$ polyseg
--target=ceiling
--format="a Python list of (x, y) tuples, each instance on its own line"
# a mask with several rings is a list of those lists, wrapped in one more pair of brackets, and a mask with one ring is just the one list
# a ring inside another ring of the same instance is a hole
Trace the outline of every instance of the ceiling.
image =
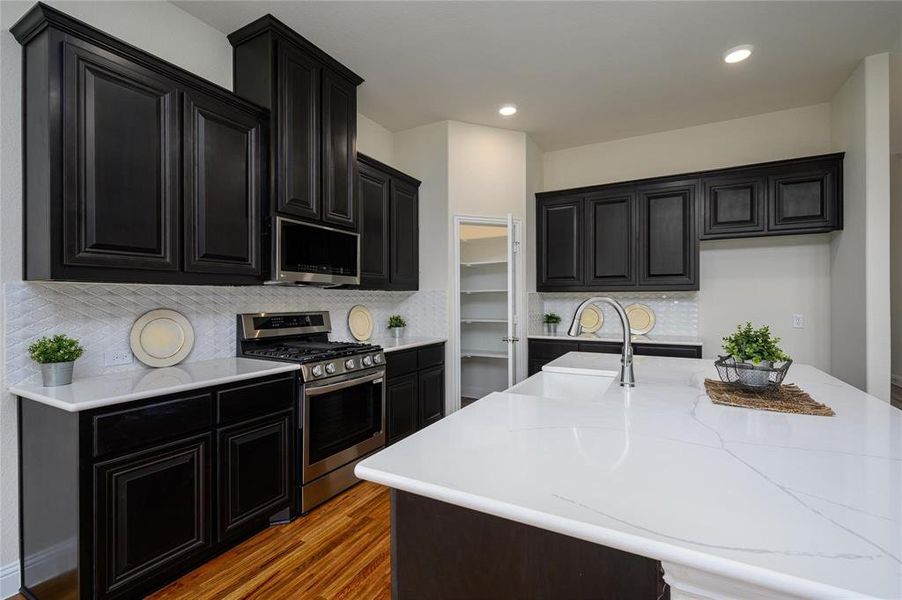
[[(271, 13), (366, 79), (359, 92), (359, 111), (392, 131), (448, 119), (525, 131), (546, 151), (828, 101), (864, 56), (889, 50), (899, 37), (902, 2), (514, 2), (418, 2), (414, 1), (354, 2), (221, 1), (174, 1), (179, 7), (227, 34), (264, 14)], [(723, 51), (740, 44), (754, 44), (755, 52), (747, 61), (729, 66), (722, 61)], [(499, 105), (513, 101), (520, 111), (512, 118), (498, 116)]]

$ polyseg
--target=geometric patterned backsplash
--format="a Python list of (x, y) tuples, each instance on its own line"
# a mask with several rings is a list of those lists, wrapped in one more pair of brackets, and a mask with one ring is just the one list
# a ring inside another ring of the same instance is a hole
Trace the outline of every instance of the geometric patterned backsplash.
[(79, 339), (87, 351), (75, 364), (75, 377), (85, 377), (108, 372), (141, 368), (143, 364), (134, 359), (130, 364), (111, 367), (105, 365), (108, 352), (129, 351), (128, 336), (134, 321), (145, 312), (158, 308), (171, 308), (185, 315), (195, 330), (195, 343), (187, 362), (234, 356), (236, 351), (236, 313), (270, 311), (329, 310), (334, 339), (352, 339), (347, 324), (347, 313), (353, 305), (365, 304), (375, 320), (374, 336), (386, 333), (387, 317), (392, 314), (401, 314), (408, 323), (408, 336), (446, 337), (447, 333), (447, 310), (446, 293), (441, 290), (406, 292), (335, 290), (306, 287), (271, 286), (243, 286), (239, 287), (66, 283), (13, 282), (5, 285), (4, 298), (6, 310), (6, 384), (40, 383), (39, 367), (27, 356), (27, 346), (36, 339), (46, 335), (62, 333)]
[[(696, 292), (621, 292), (597, 294), (613, 297), (625, 307), (633, 303), (643, 303), (655, 312), (656, 321), (652, 334), (662, 336), (675, 336), (698, 337), (698, 305)], [(562, 323), (559, 327), (559, 332), (568, 327), (579, 304), (593, 294), (589, 293), (530, 293), (528, 300), (529, 316), (528, 329), (529, 334), (543, 334), (542, 316), (546, 313), (555, 313), (562, 317)], [(616, 315), (609, 306), (600, 305), (603, 310), (604, 321), (600, 334), (621, 335), (621, 327)]]

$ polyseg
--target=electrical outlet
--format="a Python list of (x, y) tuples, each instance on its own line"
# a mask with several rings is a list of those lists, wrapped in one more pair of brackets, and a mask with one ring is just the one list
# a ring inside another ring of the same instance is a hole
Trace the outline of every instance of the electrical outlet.
[(107, 367), (130, 364), (132, 363), (132, 353), (128, 350), (111, 350), (104, 353), (104, 362)]
[(805, 318), (803, 314), (793, 314), (793, 328), (805, 328)]

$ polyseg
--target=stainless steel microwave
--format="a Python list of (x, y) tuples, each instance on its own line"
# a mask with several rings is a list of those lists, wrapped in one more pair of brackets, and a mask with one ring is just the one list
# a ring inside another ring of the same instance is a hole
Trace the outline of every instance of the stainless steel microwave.
[(360, 283), (360, 263), (359, 234), (320, 225), (315, 225), (282, 217), (276, 217), (275, 238), (275, 263), (273, 271), (275, 283), (294, 283), (325, 286), (355, 285)]

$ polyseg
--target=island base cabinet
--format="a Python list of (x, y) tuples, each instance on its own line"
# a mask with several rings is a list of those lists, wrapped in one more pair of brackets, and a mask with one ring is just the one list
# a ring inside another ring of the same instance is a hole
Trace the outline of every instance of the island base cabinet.
[(603, 598), (656, 600), (669, 597), (658, 561), (398, 490), (391, 490), (392, 530), (392, 596), (393, 600), (481, 598), (505, 599), (524, 598), (543, 600)]

